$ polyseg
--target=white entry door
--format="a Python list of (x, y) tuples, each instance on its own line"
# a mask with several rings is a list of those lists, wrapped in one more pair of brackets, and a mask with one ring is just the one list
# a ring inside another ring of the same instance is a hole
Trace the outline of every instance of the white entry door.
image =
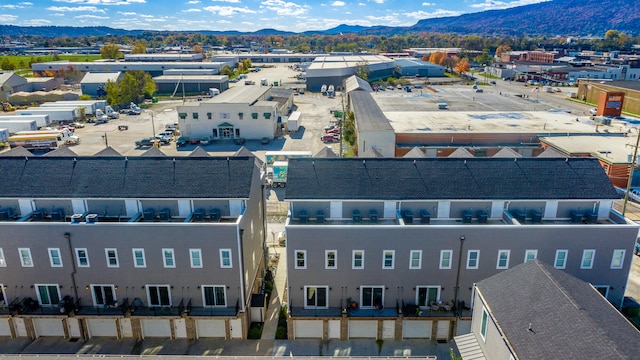
[(174, 319), (173, 321), (174, 331), (175, 337), (176, 339), (187, 338), (186, 325), (186, 320), (182, 318), (180, 319)]

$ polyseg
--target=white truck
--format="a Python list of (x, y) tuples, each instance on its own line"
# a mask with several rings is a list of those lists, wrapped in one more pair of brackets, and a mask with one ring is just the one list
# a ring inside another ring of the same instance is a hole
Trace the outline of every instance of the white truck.
[(8, 130), (11, 135), (20, 131), (34, 131), (38, 129), (37, 124), (35, 120), (12, 120), (10, 121), (0, 121), (0, 127)]
[(267, 151), (265, 154), (265, 164), (268, 184), (274, 187), (285, 187), (288, 170), (288, 160), (292, 158), (308, 158), (312, 157), (311, 151)]
[(295, 132), (298, 131), (302, 118), (302, 113), (298, 111), (295, 111), (291, 113), (287, 119), (287, 123), (286, 124), (287, 128), (286, 130), (291, 132)]
[(260, 84), (263, 86), (268, 86), (268, 82), (267, 78), (262, 78)]
[(10, 135), (9, 130), (5, 128), (0, 128), (0, 143), (5, 143), (7, 142)]
[(91, 116), (95, 114), (97, 109), (95, 103), (79, 103), (72, 101), (61, 101), (59, 102), (46, 102), (40, 105), (41, 108), (67, 108), (71, 107), (80, 108), (84, 109), (84, 116)]
[(212, 97), (214, 97), (220, 94), (220, 90), (216, 88), (209, 88), (209, 95)]
[(36, 121), (36, 124), (38, 128), (42, 127), (46, 127), (51, 125), (51, 121), (49, 115), (45, 114), (41, 114), (39, 115), (18, 115), (0, 116), (0, 121), (21, 121), (32, 120)]
[(70, 130), (66, 129), (60, 130), (23, 131), (16, 133), (8, 138), (9, 145), (13, 148), (19, 146), (23, 147), (28, 150), (54, 150), (63, 146), (71, 144), (78, 144), (80, 141), (79, 137), (73, 135)]

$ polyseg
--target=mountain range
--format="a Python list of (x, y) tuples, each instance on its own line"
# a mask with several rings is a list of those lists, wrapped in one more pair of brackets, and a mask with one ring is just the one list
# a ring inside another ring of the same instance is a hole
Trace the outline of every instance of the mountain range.
[[(392, 35), (425, 32), (485, 35), (516, 36), (528, 35), (535, 36), (586, 36), (603, 37), (606, 31), (612, 29), (632, 35), (640, 34), (640, 0), (554, 0), (545, 2), (499, 10), (492, 10), (449, 17), (424, 19), (409, 27), (396, 27), (378, 26), (370, 27), (347, 25), (343, 24), (331, 29), (299, 33), (301, 35), (332, 35), (352, 33), (363, 35)], [(70, 27), (48, 26), (27, 27), (11, 25), (0, 25), (0, 34), (7, 36), (33, 35), (47, 37), (70, 36), (137, 35), (148, 30), (126, 30), (107, 27)], [(255, 32), (246, 33), (235, 31), (181, 31), (217, 35), (294, 35), (298, 33), (263, 28)]]

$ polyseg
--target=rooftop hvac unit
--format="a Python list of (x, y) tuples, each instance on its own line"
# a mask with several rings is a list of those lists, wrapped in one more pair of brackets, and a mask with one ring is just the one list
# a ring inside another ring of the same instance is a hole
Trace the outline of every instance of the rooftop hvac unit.
[(465, 224), (470, 224), (472, 221), (472, 215), (471, 211), (465, 210), (462, 213), (462, 222)]
[(88, 214), (86, 217), (86, 223), (89, 224), (93, 224), (97, 222), (98, 222), (98, 214)]
[(168, 221), (170, 218), (170, 210), (166, 208), (161, 210), (158, 213), (159, 219), (162, 221)]
[(0, 211), (0, 221), (5, 221), (9, 220), (10, 216), (10, 209), (3, 209), (1, 210)]
[(519, 222), (522, 224), (524, 224), (526, 220), (526, 215), (525, 213), (520, 211), (521, 210), (510, 210), (511, 215)]
[(424, 210), (420, 210), (419, 212), (421, 219), (421, 223), (424, 224), (430, 224), (430, 214), (428, 211)]
[(300, 210), (299, 213), (299, 220), (301, 224), (304, 224), (308, 223), (308, 218), (309, 220), (308, 214), (306, 210)]
[(144, 221), (153, 221), (155, 218), (155, 210), (151, 208), (147, 209), (146, 208), (143, 212), (143, 217)]
[(316, 222), (319, 223), (324, 223), (325, 221), (325, 216), (323, 211), (322, 210), (318, 210), (316, 214)]
[(64, 213), (62, 209), (54, 209), (56, 210), (52, 210), (50, 214), (51, 218), (51, 220), (55, 221), (59, 221), (63, 220), (64, 216)]
[(220, 210), (216, 208), (210, 210), (210, 217), (212, 221), (219, 221), (221, 218)]
[(478, 219), (478, 223), (485, 224), (488, 222), (488, 215), (486, 211), (482, 210), (479, 210), (477, 214)]
[(410, 224), (413, 223), (413, 215), (412, 211), (408, 210), (405, 210), (403, 213), (403, 217), (404, 221), (406, 224)]
[(362, 221), (362, 217), (360, 211), (356, 209), (352, 211), (352, 219), (354, 223), (359, 223)]
[(378, 214), (376, 210), (372, 209), (369, 212), (369, 218), (370, 222), (375, 223), (379, 222), (378, 221)]
[(531, 221), (534, 223), (541, 223), (542, 221), (542, 213), (538, 211), (535, 210), (531, 212)]
[(45, 215), (44, 210), (36, 210), (32, 212), (32, 220), (36, 221), (43, 220)]
[(586, 220), (589, 224), (593, 224), (597, 223), (598, 219), (598, 213), (596, 212), (590, 212), (586, 214)]
[(73, 214), (71, 217), (71, 223), (73, 224), (77, 224), (81, 222), (82, 220), (83, 215), (81, 214)]

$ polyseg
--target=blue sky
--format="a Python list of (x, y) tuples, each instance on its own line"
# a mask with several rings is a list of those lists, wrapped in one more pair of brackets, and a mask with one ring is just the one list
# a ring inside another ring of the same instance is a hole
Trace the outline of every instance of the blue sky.
[(422, 19), (457, 15), (494, 9), (501, 9), (541, 2), (546, 0), (431, 0), (427, 1), (403, 0), (180, 0), (38, 0), (25, 1), (1, 0), (0, 5), (0, 24), (27, 26), (107, 26), (124, 29), (167, 30), (228, 30), (251, 31), (267, 28), (298, 32), (329, 29), (340, 24), (371, 26), (379, 25), (398, 26), (410, 26)]

